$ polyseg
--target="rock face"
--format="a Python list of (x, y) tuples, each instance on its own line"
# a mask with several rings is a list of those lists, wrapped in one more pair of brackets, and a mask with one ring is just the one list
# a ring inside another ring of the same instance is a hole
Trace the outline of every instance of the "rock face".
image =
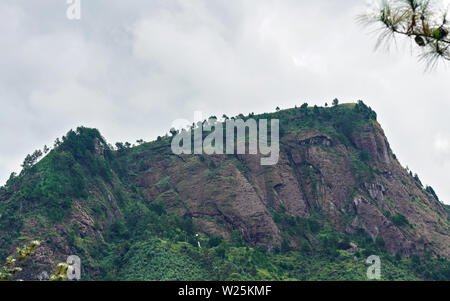
[[(270, 208), (283, 208), (287, 214), (294, 216), (309, 217), (314, 210), (322, 210), (338, 230), (349, 233), (362, 229), (375, 240), (379, 237), (384, 240), (387, 250), (393, 254), (399, 252), (405, 255), (431, 250), (446, 257), (450, 256), (450, 236), (445, 208), (418, 184), (395, 159), (381, 128), (376, 122), (352, 135), (353, 148), (316, 129), (296, 131), (285, 135), (281, 140), (281, 150), (279, 164), (272, 166), (261, 166), (259, 156), (251, 155), (202, 157), (198, 156), (182, 156), (156, 162), (151, 160), (146, 163), (151, 172), (141, 174), (134, 179), (144, 190), (148, 202), (162, 200), (168, 209), (181, 215), (190, 215), (204, 232), (223, 235), (228, 238), (232, 231), (238, 231), (245, 240), (256, 246), (263, 244), (272, 249), (281, 242), (280, 230), (274, 222)], [(410, 225), (395, 225), (390, 217), (400, 213), (408, 218)], [(169, 186), (162, 190), (157, 183), (162, 178), (168, 178)], [(361, 167), (360, 151), (368, 154), (367, 162)], [(208, 160), (214, 161), (215, 168), (210, 169)]]

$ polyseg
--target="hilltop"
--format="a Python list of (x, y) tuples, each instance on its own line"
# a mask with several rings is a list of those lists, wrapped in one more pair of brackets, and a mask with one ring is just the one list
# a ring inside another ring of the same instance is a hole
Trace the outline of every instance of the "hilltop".
[(18, 175), (13, 174), (5, 186), (0, 189), (0, 261), (24, 242), (37, 239), (42, 243), (20, 277), (33, 280), (40, 271), (54, 271), (57, 263), (76, 253), (83, 261), (83, 279), (148, 280), (285, 280), (289, 279), (310, 280), (365, 280), (366, 258), (373, 254), (383, 258), (383, 280), (411, 279), (450, 280), (450, 228), (448, 208), (441, 203), (431, 187), (422, 185), (418, 176), (403, 168), (392, 151), (373, 110), (362, 102), (329, 107), (300, 107), (259, 115), (238, 115), (240, 119), (280, 119), (280, 159), (275, 166), (260, 166), (260, 155), (174, 155), (171, 151), (171, 138), (167, 135), (152, 142), (139, 141), (137, 147), (127, 143), (108, 144), (98, 130), (81, 127), (56, 140), (52, 150), (44, 150), (45, 156), (38, 162), (39, 152), (26, 158), (22, 172)]

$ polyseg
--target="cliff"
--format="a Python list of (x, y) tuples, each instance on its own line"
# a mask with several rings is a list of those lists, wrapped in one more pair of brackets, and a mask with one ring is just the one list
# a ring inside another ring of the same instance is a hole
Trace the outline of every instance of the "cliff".
[[(38, 239), (44, 242), (39, 248), (25, 278), (30, 278), (45, 267), (49, 270), (70, 254), (80, 254), (90, 279), (105, 278), (103, 255), (119, 245), (125, 259), (131, 245), (123, 246), (124, 242), (142, 241), (146, 234), (176, 243), (194, 241), (190, 248), (196, 245), (194, 233), (200, 233), (200, 240), (218, 239), (222, 244), (236, 242), (266, 254), (297, 252), (318, 255), (347, 249), (351, 241), (368, 250), (382, 249), (388, 255), (409, 258), (416, 253), (420, 258), (440, 256), (450, 258), (450, 236), (448, 212), (430, 187), (423, 187), (419, 179), (401, 166), (392, 151), (374, 112), (363, 102), (327, 108), (297, 108), (243, 118), (280, 119), (280, 154), (278, 165), (260, 166), (260, 155), (173, 155), (170, 146), (171, 137), (159, 137), (157, 141), (136, 146), (117, 144), (116, 148), (109, 146), (97, 130), (82, 128), (69, 132), (40, 162), (12, 177), (0, 191), (0, 207), (1, 259), (22, 242), (31, 239)], [(157, 219), (159, 224), (151, 221), (141, 224), (149, 218)], [(133, 253), (142, 250), (132, 244)], [(421, 279), (424, 274), (416, 271)]]

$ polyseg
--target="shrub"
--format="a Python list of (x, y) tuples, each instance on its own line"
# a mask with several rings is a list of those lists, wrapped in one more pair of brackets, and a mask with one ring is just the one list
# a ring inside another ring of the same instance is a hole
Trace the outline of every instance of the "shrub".
[(381, 248), (384, 248), (385, 246), (385, 242), (383, 238), (381, 237), (377, 237), (376, 240), (376, 245)]
[(159, 215), (160, 216), (164, 214), (167, 214), (166, 209), (162, 201), (157, 201), (159, 202), (153, 202), (148, 205), (148, 208), (152, 211)]
[(310, 250), (312, 250), (310, 245), (309, 242), (305, 241), (302, 246), (301, 249), (302, 252), (308, 254), (312, 251)]
[(399, 226), (410, 225), (409, 221), (408, 220), (405, 216), (400, 213), (397, 213), (396, 215), (391, 218), (393, 219), (391, 219), (394, 225)]
[(212, 159), (209, 164), (209, 166), (211, 169), (215, 169), (217, 167), (214, 161)]
[(213, 248), (219, 245), (223, 240), (224, 239), (220, 236), (211, 235), (211, 236), (208, 241), (208, 244), (210, 248)]
[(226, 255), (226, 251), (224, 247), (223, 246), (219, 246), (219, 247), (215, 249), (215, 254), (216, 252), (217, 257), (224, 259)]
[(309, 219), (311, 220), (308, 220), (308, 224), (310, 229), (312, 233), (318, 233), (320, 230), (320, 226), (319, 222), (313, 219)]
[(361, 161), (365, 162), (369, 161), (369, 155), (367, 151), (363, 150), (362, 152), (361, 150), (360, 157)]
[(281, 246), (281, 251), (284, 252), (289, 252), (291, 249), (288, 239), (284, 238), (282, 241)]

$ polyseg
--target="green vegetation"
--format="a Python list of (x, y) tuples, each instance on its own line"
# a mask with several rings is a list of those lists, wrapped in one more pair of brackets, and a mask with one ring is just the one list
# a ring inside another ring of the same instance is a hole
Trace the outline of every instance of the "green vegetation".
[(40, 241), (33, 241), (29, 244), (26, 244), (22, 247), (18, 247), (15, 255), (11, 255), (7, 257), (5, 265), (2, 267), (0, 264), (0, 281), (11, 280), (17, 273), (22, 271), (22, 268), (18, 266), (18, 263), (23, 263), (27, 261), (34, 252), (35, 254), (36, 248), (40, 245)]
[[(121, 231), (114, 230), (110, 237), (110, 243), (104, 246), (99, 266), (102, 273), (101, 279), (110, 280), (116, 279), (129, 280), (304, 280), (367, 280), (366, 276), (367, 266), (364, 262), (369, 255), (377, 254), (383, 262), (382, 280), (412, 280), (427, 279), (431, 280), (448, 279), (450, 268), (448, 260), (441, 258), (429, 258), (417, 261), (416, 257), (406, 258), (390, 256), (384, 249), (384, 241), (379, 238), (375, 242), (362, 231), (352, 237), (339, 233), (332, 228), (319, 213), (308, 219), (289, 216), (277, 211), (273, 212), (276, 221), (286, 233), (285, 240), (280, 249), (275, 249), (269, 252), (264, 246), (254, 248), (242, 241), (238, 235), (229, 240), (216, 236), (208, 237), (202, 234), (199, 238), (200, 248), (194, 235), (196, 230), (189, 219), (185, 220), (164, 213), (160, 215), (150, 210), (142, 210), (143, 214), (139, 218), (139, 225), (127, 223)], [(350, 242), (356, 243), (360, 249), (355, 253), (348, 252)], [(127, 220), (132, 221), (137, 220), (130, 216)]]
[[(379, 237), (374, 240), (361, 229), (354, 235), (345, 234), (334, 229), (322, 208), (314, 208), (309, 218), (289, 215), (285, 206), (274, 206), (273, 196), (269, 210), (282, 235), (278, 246), (252, 245), (245, 241), (239, 228), (231, 230), (221, 225), (230, 236), (208, 235), (197, 229), (195, 216), (188, 210), (192, 205), (188, 197), (182, 200), (176, 183), (177, 173), (163, 173), (167, 163), (178, 159), (189, 172), (201, 171), (200, 176), (206, 183), (217, 182), (237, 184), (236, 178), (229, 174), (222, 174), (226, 169), (220, 159), (210, 160), (201, 155), (188, 158), (171, 155), (170, 148), (171, 136), (160, 137), (154, 142), (137, 141), (138, 146), (133, 147), (128, 143), (117, 143), (115, 149), (106, 142), (97, 130), (81, 127), (56, 140), (53, 150), (44, 147), (45, 157), (38, 161), (43, 151), (36, 151), (25, 159), (22, 172), (18, 175), (13, 173), (5, 186), (0, 188), (0, 263), (6, 262), (2, 273), (9, 273), (8, 267), (15, 268), (10, 258), (11, 249), (26, 240), (38, 239), (52, 250), (70, 249), (83, 259), (83, 280), (366, 280), (366, 258), (373, 254), (379, 255), (383, 263), (382, 280), (449, 280), (449, 259), (429, 255), (422, 257), (393, 256), (386, 251), (386, 242)], [(377, 172), (371, 165), (375, 159), (366, 151), (359, 149), (356, 142), (361, 132), (370, 131), (376, 122), (377, 114), (361, 101), (356, 104), (342, 104), (336, 99), (331, 107), (309, 107), (306, 103), (298, 108), (278, 111), (272, 114), (250, 115), (256, 119), (279, 118), (282, 137), (303, 130), (319, 130), (336, 143), (343, 143), (348, 151), (345, 155), (337, 153), (322, 145), (318, 148), (334, 159), (347, 158), (354, 180), (350, 188), (356, 192), (363, 183), (372, 179)], [(320, 171), (312, 166), (298, 167), (302, 180), (313, 188), (304, 192), (314, 199), (319, 199)], [(251, 171), (244, 161), (230, 155), (226, 164), (236, 167), (246, 177), (252, 177)], [(396, 227), (411, 226), (405, 215), (386, 211), (386, 215)], [(58, 265), (52, 280), (63, 280), (66, 266)], [(56, 253), (56, 262), (65, 261), (61, 254)], [(432, 188), (427, 186), (426, 191), (438, 199)], [(209, 206), (215, 200), (205, 199), (204, 206)], [(154, 183), (145, 191), (146, 181)], [(385, 200), (390, 206), (395, 201)], [(359, 247), (352, 251), (354, 243)], [(233, 201), (233, 192), (228, 198)]]
[(432, 195), (438, 202), (439, 200), (439, 199), (433, 188), (430, 186), (426, 186), (425, 191), (426, 191)]
[(391, 218), (392, 221), (394, 225), (399, 226), (410, 226), (410, 224), (408, 220), (404, 215), (400, 213), (396, 213), (396, 215)]

